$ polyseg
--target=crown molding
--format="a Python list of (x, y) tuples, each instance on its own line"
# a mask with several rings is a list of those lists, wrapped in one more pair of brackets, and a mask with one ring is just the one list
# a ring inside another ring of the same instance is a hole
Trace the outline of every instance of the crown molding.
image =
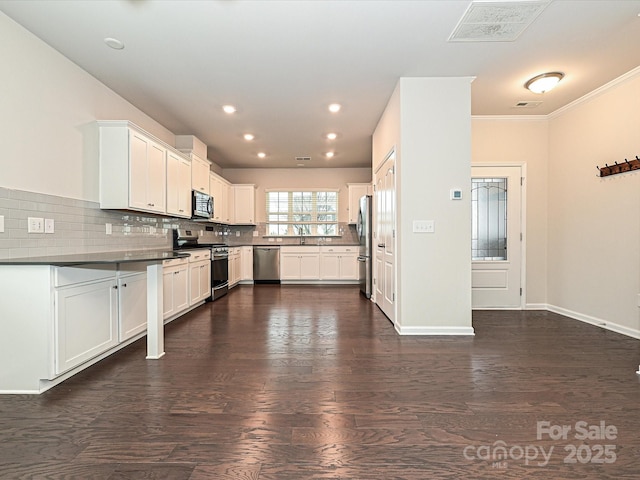
[(556, 110), (548, 115), (549, 120), (555, 118), (568, 111), (601, 95), (627, 82), (640, 76), (640, 65), (626, 73), (586, 94), (572, 102)]
[(522, 121), (545, 121), (555, 118), (572, 109), (597, 97), (623, 84), (640, 76), (640, 66), (639, 66), (603, 85), (562, 107), (546, 115), (471, 115), (472, 120), (484, 121), (495, 120)]
[(545, 121), (548, 119), (548, 115), (471, 115), (472, 120), (486, 121), (497, 120), (522, 121)]

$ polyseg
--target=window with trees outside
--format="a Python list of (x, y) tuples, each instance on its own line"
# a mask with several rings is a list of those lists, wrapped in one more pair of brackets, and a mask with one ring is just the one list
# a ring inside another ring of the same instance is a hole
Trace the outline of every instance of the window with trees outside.
[(331, 236), (338, 235), (338, 190), (316, 190), (266, 191), (266, 215), (267, 223), (266, 234), (274, 236)]

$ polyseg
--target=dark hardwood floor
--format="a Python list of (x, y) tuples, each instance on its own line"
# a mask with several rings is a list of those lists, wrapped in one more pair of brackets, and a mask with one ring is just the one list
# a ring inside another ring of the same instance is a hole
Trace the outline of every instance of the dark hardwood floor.
[[(227, 296), (190, 313), (166, 327), (166, 356), (158, 361), (146, 361), (144, 338), (40, 396), (0, 396), (0, 479), (232, 479), (236, 480), (299, 479), (605, 479), (640, 478), (640, 381), (635, 373), (640, 363), (640, 342), (548, 312), (474, 312), (475, 337), (399, 337), (379, 310), (351, 287), (238, 286)], [(566, 438), (554, 436), (567, 426)], [(585, 430), (594, 438), (581, 439)]]

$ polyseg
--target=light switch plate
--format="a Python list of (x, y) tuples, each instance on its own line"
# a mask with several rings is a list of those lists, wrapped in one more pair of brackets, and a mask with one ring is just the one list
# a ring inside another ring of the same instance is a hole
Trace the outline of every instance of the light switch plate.
[(435, 222), (432, 220), (413, 220), (413, 233), (435, 233)]
[(110, 223), (106, 223), (105, 226), (105, 231), (106, 235), (111, 235), (112, 233), (112, 224)]
[(0, 233), (4, 233), (5, 229), (4, 220), (4, 215), (0, 215)]

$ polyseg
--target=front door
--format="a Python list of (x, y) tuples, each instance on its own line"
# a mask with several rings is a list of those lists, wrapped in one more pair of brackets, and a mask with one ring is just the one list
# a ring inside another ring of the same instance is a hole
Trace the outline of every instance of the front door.
[(521, 166), (473, 166), (472, 171), (472, 190), (471, 194), (472, 214), (472, 307), (480, 309), (485, 308), (506, 308), (517, 309), (522, 308), (522, 265), (521, 186), (522, 170)]
[(395, 323), (395, 224), (396, 199), (395, 190), (395, 155), (393, 151), (376, 173), (375, 180), (375, 235), (374, 239), (375, 251), (375, 283), (376, 303), (389, 319)]

